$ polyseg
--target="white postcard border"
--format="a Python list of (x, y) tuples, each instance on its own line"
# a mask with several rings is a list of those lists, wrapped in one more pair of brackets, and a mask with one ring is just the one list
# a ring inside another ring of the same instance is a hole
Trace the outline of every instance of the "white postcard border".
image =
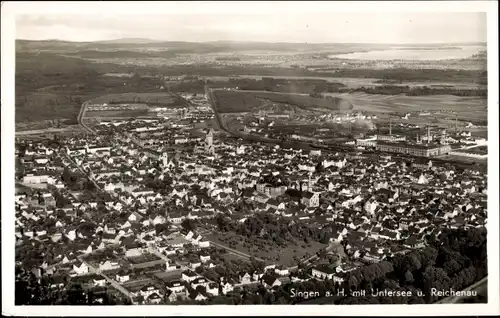
[(225, 13), (238, 12), (239, 4), (235, 2), (186, 2), (182, 3), (164, 2), (109, 2), (2, 2), (1, 18), (2, 28), (1, 78), (2, 95), (1, 124), (2, 142), (2, 224), (2, 314), (8, 316), (12, 315), (47, 316), (95, 315), (124, 316), (132, 315), (141, 316), (174, 316), (197, 315), (222, 316), (245, 315), (360, 315), (367, 314), (371, 316), (390, 315), (475, 315), (499, 313), (499, 287), (498, 283), (499, 255), (499, 221), (498, 134), (498, 1), (412, 1), (380, 2), (376, 1), (364, 2), (357, 1), (347, 2), (314, 2), (309, 1), (289, 2), (257, 2), (244, 9), (246, 13), (280, 12), (282, 14), (292, 12), (487, 12), (488, 24), (488, 137), (489, 141), (488, 194), (488, 277), (488, 304), (398, 305), (353, 305), (347, 306), (325, 305), (254, 305), (240, 306), (218, 305), (196, 306), (113, 306), (106, 307), (84, 306), (14, 306), (14, 201), (10, 198), (14, 198), (14, 82), (15, 62), (14, 48), (15, 28), (14, 17), (19, 14), (66, 14), (70, 13), (83, 14), (95, 14), (99, 12), (112, 12), (116, 14), (155, 14), (159, 12), (204, 14), (209, 13)]

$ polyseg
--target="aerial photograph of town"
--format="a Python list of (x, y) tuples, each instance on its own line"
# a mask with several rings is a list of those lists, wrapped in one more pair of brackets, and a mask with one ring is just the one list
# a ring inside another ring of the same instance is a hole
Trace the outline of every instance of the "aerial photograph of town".
[[(488, 257), (487, 248), (488, 192), (488, 53), (486, 13), (482, 12), (431, 13), (365, 13), (284, 15), (243, 14), (221, 19), (222, 15), (178, 16), (69, 15), (21, 15), (16, 17), (15, 65), (15, 191), (15, 293), (15, 305), (280, 305), (447, 304), (488, 303)], [(332, 30), (346, 29), (341, 36)]]

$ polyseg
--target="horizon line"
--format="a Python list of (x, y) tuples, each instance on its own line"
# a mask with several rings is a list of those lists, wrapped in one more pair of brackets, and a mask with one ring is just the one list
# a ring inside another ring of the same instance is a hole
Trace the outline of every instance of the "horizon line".
[(232, 43), (255, 43), (278, 44), (314, 44), (318, 45), (323, 44), (323, 45), (330, 44), (375, 44), (379, 45), (388, 44), (413, 44), (423, 45), (430, 44), (478, 44), (478, 43), (487, 45), (487, 41), (474, 41), (452, 42), (310, 42), (306, 41), (302, 42), (280, 42), (258, 41), (249, 41), (227, 40), (198, 41), (165, 40), (135, 37), (125, 38), (117, 38), (105, 40), (97, 40), (75, 41), (51, 38), (45, 39), (28, 39), (16, 38), (15, 41), (45, 42), (54, 41), (72, 43), (99, 43), (126, 40), (142, 40), (147, 41), (160, 43), (172, 42), (191, 43), (201, 43), (199, 44), (221, 42)]

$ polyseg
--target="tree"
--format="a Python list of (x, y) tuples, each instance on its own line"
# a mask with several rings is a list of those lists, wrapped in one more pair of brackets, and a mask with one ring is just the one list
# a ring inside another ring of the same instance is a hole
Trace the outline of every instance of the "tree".
[(199, 274), (203, 273), (204, 269), (203, 266), (198, 266), (197, 268), (196, 266), (195, 272)]
[(139, 304), (143, 304), (145, 300), (145, 299), (142, 295), (138, 295), (136, 298), (136, 299)]
[(406, 262), (405, 266), (407, 271), (411, 271), (412, 272), (416, 270), (419, 270), (421, 267), (422, 266), (417, 256), (413, 254), (410, 254), (409, 257), (406, 258)]
[(63, 170), (62, 177), (62, 181), (63, 181), (67, 183), (71, 182), (71, 177), (72, 175), (68, 167), (69, 166), (65, 166)]
[(218, 214), (216, 217), (216, 222), (219, 230), (222, 231), (227, 231), (228, 229), (229, 221), (225, 218), (223, 214)]
[(203, 294), (206, 293), (206, 288), (203, 286), (200, 285), (196, 287), (196, 292)]
[(194, 231), (196, 228), (196, 224), (194, 220), (186, 218), (182, 221), (181, 226), (184, 230), (189, 232), (190, 231)]
[(87, 304), (87, 298), (83, 289), (81, 285), (79, 284), (72, 284), (72, 285), (68, 291), (67, 290), (66, 304), (77, 305), (83, 305)]
[(462, 267), (457, 261), (456, 259), (451, 259), (444, 263), (443, 268), (448, 274), (453, 274), (460, 270)]
[(422, 267), (432, 266), (435, 264), (437, 256), (438, 256), (438, 250), (431, 246), (427, 246), (424, 250), (420, 252), (420, 259)]
[(410, 271), (406, 271), (405, 276), (405, 282), (406, 284), (410, 284), (414, 282), (414, 279), (412, 273)]
[[(56, 203), (56, 207), (60, 209), (61, 208), (62, 208), (69, 203), (68, 199), (62, 195), (58, 192), (56, 192), (55, 191), (54, 196)], [(61, 212), (64, 216), (64, 212), (62, 211)]]
[(91, 181), (88, 179), (86, 179), (84, 185), (84, 189), (91, 191), (95, 190), (96, 188), (95, 184)]

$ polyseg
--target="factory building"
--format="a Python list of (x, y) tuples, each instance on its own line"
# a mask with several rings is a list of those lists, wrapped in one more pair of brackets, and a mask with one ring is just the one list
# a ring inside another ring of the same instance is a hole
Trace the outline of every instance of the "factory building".
[(406, 136), (399, 135), (395, 135), (389, 134), (391, 135), (377, 135), (377, 140), (382, 141), (398, 142), (399, 141), (406, 141)]
[(431, 144), (412, 144), (404, 142), (394, 142), (378, 141), (376, 147), (377, 151), (406, 154), (416, 156), (427, 157), (431, 157), (446, 154), (451, 151), (451, 145)]
[(360, 138), (356, 139), (356, 145), (362, 147), (375, 147), (377, 143), (377, 136), (372, 136), (370, 137), (364, 138)]
[(356, 145), (362, 147), (376, 147), (376, 145), (378, 141), (387, 142), (393, 142), (406, 141), (406, 136), (392, 135), (376, 135), (368, 137), (356, 139)]

